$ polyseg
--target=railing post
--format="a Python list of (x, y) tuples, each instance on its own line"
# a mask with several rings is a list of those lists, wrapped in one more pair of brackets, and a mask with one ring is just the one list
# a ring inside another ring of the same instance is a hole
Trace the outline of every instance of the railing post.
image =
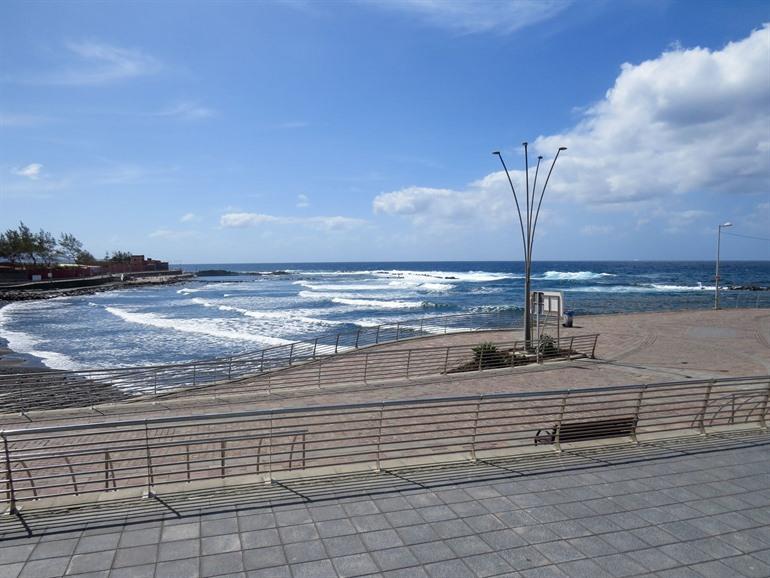
[(406, 378), (408, 381), (409, 377), (410, 363), (412, 350), (410, 348), (408, 351), (406, 367)]
[(711, 381), (707, 385), (702, 408), (700, 415), (699, 424), (700, 435), (706, 435), (705, 426), (705, 417), (708, 406), (710, 399), (711, 393), (714, 383), (715, 382)]
[(560, 436), (560, 432), (566, 408), (567, 403), (567, 399), (570, 394), (571, 390), (569, 390), (563, 395), (562, 399), (561, 404), (556, 430), (554, 442), (555, 448), (558, 453), (561, 453)]
[(471, 461), (475, 463), (477, 461), (476, 450), (476, 443), (478, 426), (478, 422), (480, 409), (480, 405), (483, 400), (483, 394), (477, 398), (474, 420), (472, 437), (471, 446)]
[(190, 446), (189, 444), (185, 444), (186, 452), (186, 473), (187, 483), (190, 483), (191, 479), (191, 475), (190, 452)]
[(361, 333), (360, 327), (357, 331), (355, 343), (355, 349), (358, 349), (359, 345), (360, 331)]
[(574, 346), (574, 336), (571, 336), (570, 340), (570, 344), (568, 354), (568, 360), (572, 360), (572, 354)]
[(272, 448), (273, 426), (273, 411), (271, 410), (269, 414), (269, 422), (268, 439), (268, 473), (266, 483), (268, 484), (272, 484)]
[(378, 344), (379, 340), (380, 329), (381, 327), (379, 324), (376, 328), (375, 344)]
[(381, 401), (379, 411), (378, 429), (377, 440), (377, 447), (376, 464), (375, 471), (380, 472), (381, 470), (381, 452), (382, 430), (383, 418), (384, 402)]
[(293, 355), (295, 343), (291, 343), (290, 350), (289, 361), (288, 365), (291, 366), (292, 364), (293, 359)]
[(364, 372), (363, 377), (363, 381), (366, 385), (367, 381), (368, 363), (369, 356), (369, 352), (367, 351), (365, 355)]
[(319, 359), (318, 364), (317, 383), (318, 389), (321, 389), (321, 383), (322, 367), (323, 359)]
[(220, 440), (220, 466), (221, 478), (224, 479), (225, 475), (225, 464), (226, 446), (227, 440)]
[(261, 352), (260, 369), (260, 373), (264, 372), (264, 367), (265, 351), (263, 348)]
[(768, 408), (768, 403), (770, 400), (770, 381), (768, 384), (763, 401), (761, 405), (760, 422), (760, 428), (763, 430), (767, 430), (767, 422), (766, 415)]
[(10, 455), (9, 443), (4, 432), (0, 432), (0, 437), (2, 437), (4, 448), (4, 458), (6, 470), (6, 479), (7, 493), (9, 505), (8, 513), (13, 515), (18, 513), (16, 506), (16, 500)]
[(637, 429), (639, 421), (640, 410), (642, 405), (644, 393), (647, 387), (646, 384), (641, 387), (636, 401), (635, 412), (635, 419), (632, 431), (631, 437), (633, 442), (638, 444), (637, 433)]
[(144, 420), (145, 442), (147, 478), (147, 495), (144, 497), (149, 497), (153, 496), (153, 490), (152, 492), (153, 482), (153, 474), (152, 469), (151, 454), (149, 442), (149, 437), (148, 424), (146, 419)]
[(193, 386), (197, 385), (196, 384), (197, 373), (197, 369), (196, 364), (193, 364)]
[(595, 336), (594, 334), (594, 339), (592, 348), (591, 359), (595, 359), (595, 352), (598, 340), (598, 334), (596, 334)]
[(339, 353), (338, 352), (338, 348), (340, 336), (339, 332), (336, 337), (335, 346), (335, 354)]
[(423, 328), (424, 318), (421, 318), (420, 323), (420, 333), (423, 333)]
[(232, 372), (232, 360), (233, 362), (232, 355), (229, 359), (228, 366), (228, 380), (231, 380)]
[(316, 356), (317, 347), (318, 343), (318, 337), (316, 337), (314, 341), (314, 344), (312, 356), (313, 360), (315, 360)]

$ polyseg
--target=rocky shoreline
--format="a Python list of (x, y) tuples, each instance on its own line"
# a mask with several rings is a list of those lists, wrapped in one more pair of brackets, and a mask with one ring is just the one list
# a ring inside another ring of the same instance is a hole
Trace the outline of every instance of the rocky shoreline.
[(50, 299), (58, 297), (88, 295), (119, 289), (151, 285), (163, 285), (174, 284), (190, 280), (194, 276), (188, 272), (181, 274), (127, 279), (123, 281), (112, 281), (98, 285), (67, 288), (60, 288), (47, 290), (39, 289), (0, 288), (0, 302), (4, 301), (8, 302)]

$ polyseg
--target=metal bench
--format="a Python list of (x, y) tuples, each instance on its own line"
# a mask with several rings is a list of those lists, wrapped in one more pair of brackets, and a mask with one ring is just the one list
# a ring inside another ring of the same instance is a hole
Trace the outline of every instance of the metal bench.
[(590, 421), (572, 422), (557, 424), (550, 429), (539, 429), (534, 438), (534, 445), (575, 442), (614, 437), (626, 437), (635, 435), (637, 417), (623, 417), (617, 418)]

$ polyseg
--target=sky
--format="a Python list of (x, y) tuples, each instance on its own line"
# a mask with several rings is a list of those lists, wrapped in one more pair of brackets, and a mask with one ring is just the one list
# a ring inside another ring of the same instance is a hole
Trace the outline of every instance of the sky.
[[(525, 195), (523, 141), (529, 142), (531, 185), (538, 154), (546, 168), (563, 145), (544, 196), (533, 249), (534, 260), (709, 260), (715, 257), (718, 223), (733, 222), (721, 237), (723, 259), (770, 259), (770, 4), (764, 1), (566, 0), (514, 1), (393, 0), (218, 2), (7, 2), (0, 3), (0, 231), (24, 221), (31, 229), (74, 233), (96, 257), (120, 249), (180, 263), (449, 260), (521, 260), (522, 244), (513, 196), (495, 151), (501, 151), (522, 204)], [(536, 192), (539, 196), (546, 172), (541, 171)]]

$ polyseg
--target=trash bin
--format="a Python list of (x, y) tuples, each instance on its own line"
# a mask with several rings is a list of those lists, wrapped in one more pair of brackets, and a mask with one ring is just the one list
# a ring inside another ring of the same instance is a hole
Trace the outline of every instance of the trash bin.
[(563, 321), (562, 326), (565, 327), (573, 327), (574, 313), (574, 311), (566, 311), (563, 315)]

